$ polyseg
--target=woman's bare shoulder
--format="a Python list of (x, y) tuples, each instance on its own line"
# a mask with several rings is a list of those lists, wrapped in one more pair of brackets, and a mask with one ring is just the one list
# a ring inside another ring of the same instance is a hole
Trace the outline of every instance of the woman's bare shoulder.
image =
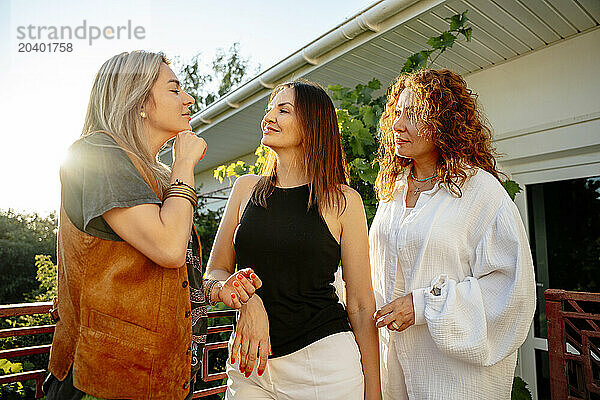
[(232, 192), (236, 194), (239, 193), (241, 194), (251, 192), (261, 177), (262, 176), (251, 174), (246, 174), (248, 175), (243, 175), (237, 178), (233, 185)]
[(348, 206), (351, 202), (353, 205), (362, 205), (362, 198), (357, 190), (356, 190), (348, 185), (342, 184), (340, 188), (345, 197), (348, 204)]

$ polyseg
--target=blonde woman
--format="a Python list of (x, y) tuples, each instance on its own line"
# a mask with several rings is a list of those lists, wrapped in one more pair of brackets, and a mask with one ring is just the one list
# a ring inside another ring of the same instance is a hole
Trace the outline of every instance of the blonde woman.
[[(197, 203), (194, 187), (194, 167), (206, 152), (206, 143), (190, 131), (190, 106), (195, 100), (182, 90), (164, 54), (137, 51), (114, 56), (103, 64), (94, 82), (81, 138), (72, 145), (67, 159), (61, 168), (62, 196), (58, 237), (58, 297), (55, 302), (59, 318), (54, 335), (48, 370), (50, 374), (44, 386), (48, 399), (74, 400), (83, 398), (182, 399), (191, 397), (195, 373), (199, 368), (206, 336), (206, 304), (222, 301), (230, 307), (239, 308), (261, 284), (258, 278), (249, 281), (242, 272), (223, 282), (202, 280), (201, 250), (199, 240), (192, 226), (192, 219)], [(166, 141), (174, 137), (174, 162), (171, 171), (157, 160), (157, 154)]]

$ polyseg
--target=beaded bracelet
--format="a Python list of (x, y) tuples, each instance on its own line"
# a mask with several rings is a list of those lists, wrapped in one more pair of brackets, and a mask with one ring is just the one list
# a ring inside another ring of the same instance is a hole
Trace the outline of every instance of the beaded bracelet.
[(210, 306), (214, 306), (220, 301), (218, 300), (213, 302), (211, 298), (212, 290), (215, 285), (217, 284), (221, 285), (219, 280), (209, 280), (208, 283), (205, 283), (205, 297), (207, 301)]

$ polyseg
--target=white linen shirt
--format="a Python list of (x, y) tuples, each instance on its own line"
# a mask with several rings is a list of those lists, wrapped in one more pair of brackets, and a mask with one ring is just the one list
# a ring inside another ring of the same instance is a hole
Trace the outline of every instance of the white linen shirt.
[[(394, 199), (388, 202), (380, 202), (369, 235), (373, 284), (378, 309), (393, 300), (397, 274), (402, 274), (396, 293), (413, 293), (415, 324), (402, 332), (391, 332), (385, 328), (379, 330), (382, 355), (382, 382), (384, 387), (399, 376), (387, 376), (387, 357), (397, 357), (404, 373), (409, 399), (509, 399), (518, 349), (525, 339), (531, 324), (535, 307), (535, 286), (532, 260), (527, 238), (518, 210), (498, 180), (486, 171), (477, 168), (461, 188), (462, 197), (451, 194), (443, 184), (437, 184), (429, 191), (421, 193), (413, 210), (405, 215), (407, 183), (405, 175), (398, 180)], [(434, 284), (442, 289), (438, 297), (430, 293)], [(390, 354), (390, 341), (394, 341), (396, 351)]]

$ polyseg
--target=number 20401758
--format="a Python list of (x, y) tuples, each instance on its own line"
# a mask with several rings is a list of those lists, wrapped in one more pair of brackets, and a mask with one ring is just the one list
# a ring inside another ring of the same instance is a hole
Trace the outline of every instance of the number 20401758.
[(73, 43), (52, 42), (44, 43), (46, 42), (39, 43), (19, 42), (18, 45), (18, 52), (28, 52), (26, 53), (35, 52), (73, 52)]

